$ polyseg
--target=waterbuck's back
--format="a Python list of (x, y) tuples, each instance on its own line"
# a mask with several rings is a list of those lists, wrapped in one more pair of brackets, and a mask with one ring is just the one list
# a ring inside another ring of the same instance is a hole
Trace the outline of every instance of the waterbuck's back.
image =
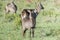
[(17, 7), (14, 2), (9, 3), (7, 4), (5, 9), (6, 13), (13, 12), (11, 13), (16, 13), (17, 9)]
[(24, 9), (22, 12), (21, 16), (22, 20), (22, 23), (23, 27), (29, 28), (34, 27), (35, 27), (36, 22), (36, 18), (34, 17), (36, 17), (36, 13), (34, 13), (34, 10), (36, 9)]

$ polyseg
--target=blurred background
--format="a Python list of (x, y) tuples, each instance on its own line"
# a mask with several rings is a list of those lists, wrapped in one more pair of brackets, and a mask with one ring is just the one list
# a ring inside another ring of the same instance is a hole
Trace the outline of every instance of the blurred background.
[(35, 9), (36, 7), (36, 3), (41, 2), (44, 7), (44, 10), (41, 10), (38, 16), (37, 15), (36, 24), (35, 33), (35, 37), (31, 39), (34, 40), (60, 40), (60, 0), (14, 0), (14, 2), (17, 6), (18, 8), (17, 13), (12, 15), (13, 14), (9, 14), (5, 15), (5, 8), (8, 2), (9, 3), (13, 0), (0, 0), (0, 40), (29, 40), (28, 34), (29, 36), (29, 31), (27, 31), (27, 33), (25, 34), (27, 34), (25, 39), (23, 39), (22, 34), (21, 23), (21, 19), (19, 15), (20, 15), (22, 10), (25, 8)]

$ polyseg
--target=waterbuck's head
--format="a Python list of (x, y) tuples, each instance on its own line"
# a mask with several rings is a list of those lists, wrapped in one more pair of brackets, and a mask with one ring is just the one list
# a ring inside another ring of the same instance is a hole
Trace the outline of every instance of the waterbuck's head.
[(35, 3), (37, 4), (35, 10), (35, 12), (39, 13), (42, 9), (44, 9), (43, 5), (41, 4), (43, 3)]

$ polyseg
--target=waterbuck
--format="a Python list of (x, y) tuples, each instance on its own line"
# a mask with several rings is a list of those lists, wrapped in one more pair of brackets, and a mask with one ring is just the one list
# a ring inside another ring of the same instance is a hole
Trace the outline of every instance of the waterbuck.
[(45, 9), (44, 8), (40, 2), (37, 7), (35, 8), (37, 9), (23, 9), (21, 14), (22, 24), (23, 36), (24, 38), (26, 31), (26, 30), (30, 30), (30, 37), (34, 37), (34, 31), (36, 23), (36, 18), (38, 14), (41, 9)]
[(14, 2), (13, 0), (12, 2), (8, 3), (5, 8), (5, 12), (7, 13), (12, 12), (12, 13), (16, 13), (17, 9), (17, 7)]

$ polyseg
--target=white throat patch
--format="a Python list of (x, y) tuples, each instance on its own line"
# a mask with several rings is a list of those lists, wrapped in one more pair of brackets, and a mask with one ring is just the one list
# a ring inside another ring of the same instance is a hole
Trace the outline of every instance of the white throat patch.
[(37, 16), (37, 10), (35, 8), (34, 13), (36, 13)]

